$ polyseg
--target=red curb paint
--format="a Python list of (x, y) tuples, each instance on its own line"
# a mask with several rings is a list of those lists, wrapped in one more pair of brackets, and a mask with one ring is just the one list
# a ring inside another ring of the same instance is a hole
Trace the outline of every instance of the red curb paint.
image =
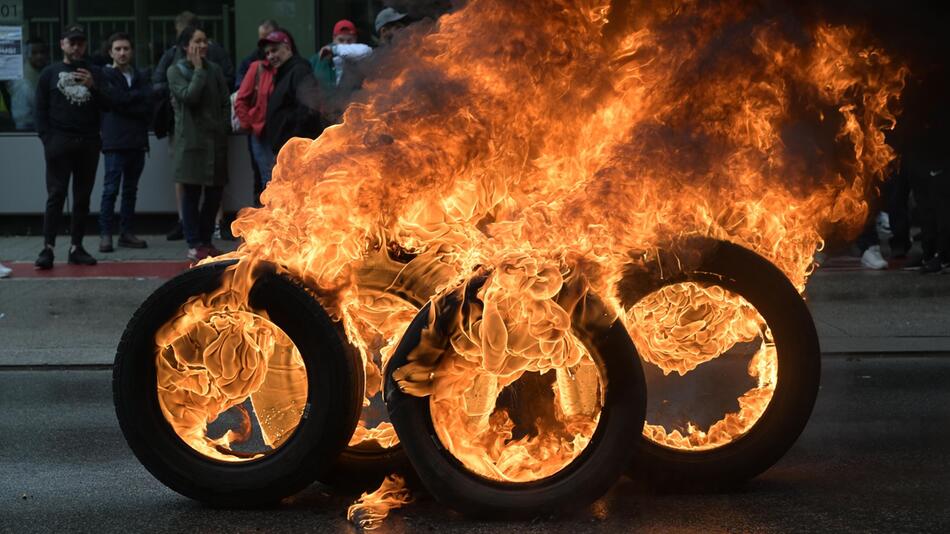
[(153, 278), (166, 279), (171, 278), (190, 268), (193, 263), (186, 261), (123, 261), (119, 262), (100, 262), (94, 266), (73, 265), (63, 262), (56, 262), (51, 270), (36, 270), (32, 262), (26, 262), (6, 263), (8, 267), (12, 268), (11, 278), (52, 279), (77, 278)]

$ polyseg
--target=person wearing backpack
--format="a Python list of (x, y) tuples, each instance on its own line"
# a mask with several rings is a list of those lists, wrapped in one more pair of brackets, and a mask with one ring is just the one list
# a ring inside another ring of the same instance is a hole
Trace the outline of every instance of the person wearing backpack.
[(277, 69), (268, 61), (264, 59), (253, 61), (250, 65), (235, 98), (234, 109), (242, 131), (248, 132), (252, 155), (261, 175), (261, 190), (265, 189), (271, 178), (273, 167), (275, 163), (275, 155), (262, 137), (267, 113), (267, 102), (274, 89), (274, 76)]

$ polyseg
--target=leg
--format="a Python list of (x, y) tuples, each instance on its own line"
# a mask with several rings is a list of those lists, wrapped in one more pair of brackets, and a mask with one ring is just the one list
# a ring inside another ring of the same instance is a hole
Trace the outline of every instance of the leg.
[(104, 237), (112, 235), (114, 229), (112, 224), (114, 216), (114, 208), (120, 185), (122, 174), (122, 158), (120, 153), (112, 152), (106, 152), (104, 156), (105, 171), (102, 195), (100, 208), (99, 225), (100, 235)]
[(137, 198), (137, 192), (139, 180), (145, 164), (145, 152), (140, 150), (129, 151), (124, 152), (122, 194), (121, 209), (120, 213), (121, 219), (120, 229), (122, 235), (133, 235), (133, 223)]
[(200, 218), (200, 239), (202, 244), (210, 245), (212, 242), (212, 236), (215, 223), (215, 219), (221, 205), (221, 201), (223, 194), (223, 186), (209, 186), (204, 188), (204, 201), (201, 209)]
[(77, 144), (77, 148), (73, 154), (73, 170), (74, 174), (73, 191), (74, 196), (71, 228), (72, 246), (81, 246), (84, 233), (85, 220), (89, 213), (90, 199), (95, 180), (101, 146), (101, 142), (97, 140), (85, 140)]
[(253, 133), (252, 133), (247, 136), (248, 142), (248, 147), (253, 175), (253, 197), (255, 207), (260, 206), (259, 198), (263, 188), (261, 171), (255, 154), (254, 141), (256, 138)]
[(910, 223), (908, 205), (910, 191), (908, 171), (903, 163), (900, 170), (890, 180), (889, 194), (887, 198), (887, 210), (889, 214), (892, 236), (889, 242), (894, 256), (904, 256), (911, 248), (910, 233)]
[(177, 184), (181, 192), (180, 212), (182, 217), (182, 225), (185, 239), (189, 248), (196, 248), (202, 244), (200, 237), (199, 206), (202, 187), (198, 185), (186, 184)]
[(44, 149), (44, 153), (46, 161), (46, 185), (48, 194), (44, 217), (44, 244), (51, 247), (55, 244), (56, 236), (62, 216), (63, 208), (67, 193), (70, 175), (70, 163), (65, 153), (67, 139), (52, 133)]
[(275, 156), (268, 146), (264, 142), (252, 135), (252, 145), (257, 165), (260, 169), (262, 190), (266, 188), (272, 177), (272, 171), (275, 164)]

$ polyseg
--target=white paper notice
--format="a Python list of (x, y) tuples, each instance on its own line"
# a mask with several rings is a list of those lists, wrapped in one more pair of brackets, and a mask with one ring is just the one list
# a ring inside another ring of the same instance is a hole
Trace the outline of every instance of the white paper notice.
[(20, 26), (0, 26), (0, 80), (15, 80), (23, 78), (23, 57), (22, 30)]

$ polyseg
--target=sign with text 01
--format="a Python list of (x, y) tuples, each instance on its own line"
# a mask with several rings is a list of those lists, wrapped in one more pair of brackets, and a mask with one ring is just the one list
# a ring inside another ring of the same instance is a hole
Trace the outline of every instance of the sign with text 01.
[(0, 0), (0, 25), (22, 24), (24, 18), (23, 13), (23, 4), (22, 0)]

